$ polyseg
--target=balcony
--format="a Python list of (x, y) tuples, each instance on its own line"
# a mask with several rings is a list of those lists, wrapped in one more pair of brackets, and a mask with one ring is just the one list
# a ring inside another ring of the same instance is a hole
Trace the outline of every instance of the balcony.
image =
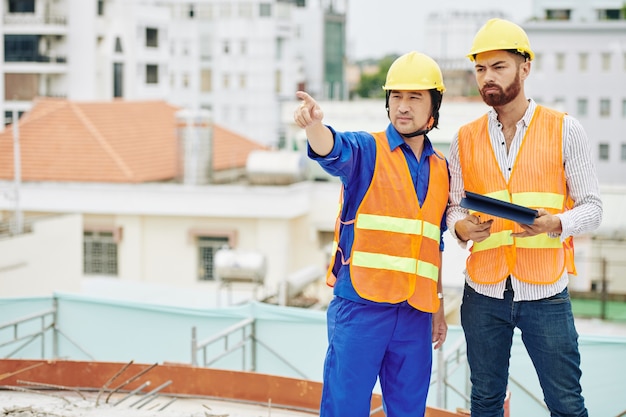
[(43, 63), (52, 63), (65, 64), (67, 61), (66, 57), (61, 55), (56, 54), (46, 55), (35, 53), (37, 54), (5, 54), (5, 63)]
[(27, 25), (31, 26), (36, 25), (59, 25), (64, 26), (67, 24), (67, 20), (65, 16), (49, 15), (39, 15), (31, 13), (9, 13), (3, 16), (3, 22), (5, 26)]
[(30, 13), (8, 13), (3, 16), (3, 32), (7, 35), (27, 35), (31, 34), (46, 35), (58, 35), (63, 36), (67, 34), (68, 27), (67, 24), (67, 17), (63, 15), (52, 15), (48, 14), (42, 15)]

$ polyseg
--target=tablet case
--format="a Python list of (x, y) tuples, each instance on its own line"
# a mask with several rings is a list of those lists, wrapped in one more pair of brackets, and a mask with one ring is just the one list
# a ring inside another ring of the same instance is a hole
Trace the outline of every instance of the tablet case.
[(476, 193), (465, 191), (465, 197), (461, 200), (460, 205), (465, 208), (507, 219), (523, 224), (532, 224), (539, 211), (519, 205), (496, 199)]

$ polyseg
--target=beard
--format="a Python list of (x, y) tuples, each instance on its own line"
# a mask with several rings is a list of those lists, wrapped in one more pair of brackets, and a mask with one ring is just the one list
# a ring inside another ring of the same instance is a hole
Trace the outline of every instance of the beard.
[[(518, 71), (512, 83), (504, 89), (495, 84), (485, 84), (480, 90), (481, 97), (486, 104), (493, 107), (497, 107), (505, 105), (514, 100), (519, 94), (521, 90), (521, 85), (519, 71)], [(485, 88), (492, 88), (494, 87), (498, 89), (498, 93), (491, 93), (487, 94), (483, 92)]]

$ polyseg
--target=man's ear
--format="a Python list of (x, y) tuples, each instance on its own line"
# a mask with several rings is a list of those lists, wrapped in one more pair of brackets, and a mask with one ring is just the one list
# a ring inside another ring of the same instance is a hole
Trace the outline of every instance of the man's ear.
[(527, 60), (521, 64), (520, 65), (521, 74), (520, 75), (521, 80), (525, 80), (529, 75), (531, 70), (531, 61)]

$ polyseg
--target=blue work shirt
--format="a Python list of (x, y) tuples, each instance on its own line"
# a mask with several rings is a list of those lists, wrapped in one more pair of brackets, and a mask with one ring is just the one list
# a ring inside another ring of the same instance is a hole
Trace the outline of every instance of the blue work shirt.
[[(308, 145), (308, 156), (319, 163), (322, 168), (329, 174), (340, 178), (344, 188), (344, 198), (341, 219), (345, 221), (355, 219), (357, 210), (372, 180), (376, 161), (376, 141), (371, 133), (361, 131), (353, 132), (338, 132), (329, 126), (334, 138), (333, 150), (325, 157), (318, 156)], [(424, 202), (427, 194), (430, 174), (430, 165), (427, 158), (434, 154), (438, 158), (429, 139), (425, 136), (424, 145), (419, 162), (411, 148), (390, 123), (385, 132), (392, 152), (399, 147), (405, 155), (420, 207)], [(334, 294), (357, 302), (374, 303), (359, 296), (352, 285), (349, 273), (349, 265), (341, 265), (341, 255), (339, 251), (335, 260), (337, 275), (337, 280), (334, 287)], [(339, 245), (346, 257), (350, 256), (354, 235), (354, 224), (340, 224)], [(447, 229), (445, 211), (441, 221), (440, 251), (444, 250), (443, 234)], [(408, 306), (408, 302), (398, 303)]]

